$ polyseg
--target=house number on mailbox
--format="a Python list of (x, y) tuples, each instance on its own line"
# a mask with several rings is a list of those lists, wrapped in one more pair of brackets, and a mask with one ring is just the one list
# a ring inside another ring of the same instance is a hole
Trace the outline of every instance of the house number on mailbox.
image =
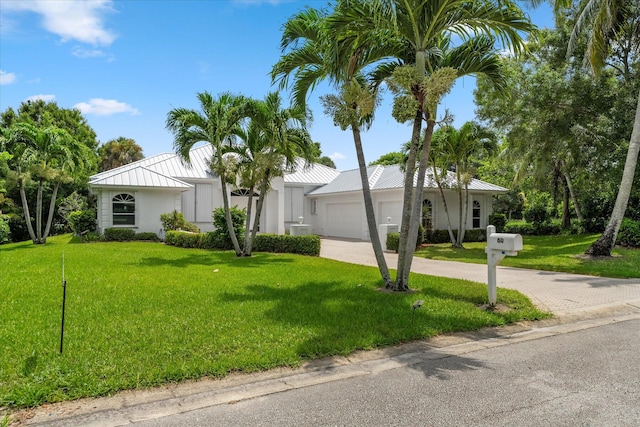
[(504, 238), (497, 238), (497, 243), (504, 243)]

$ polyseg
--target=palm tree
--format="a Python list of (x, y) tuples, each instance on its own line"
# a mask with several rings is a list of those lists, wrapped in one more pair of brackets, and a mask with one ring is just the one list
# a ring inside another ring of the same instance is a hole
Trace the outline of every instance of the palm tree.
[[(279, 81), (281, 89), (289, 85), (289, 77), (294, 76), (291, 86), (294, 100), (298, 106), (305, 107), (307, 94), (321, 81), (328, 80), (339, 92), (339, 96), (333, 95), (324, 98), (325, 112), (332, 115), (335, 123), (344, 130), (351, 129), (357, 155), (368, 227), (375, 256), (385, 287), (394, 287), (384, 256), (376, 224), (361, 136), (361, 129), (366, 128), (371, 122), (376, 101), (376, 94), (366, 83), (362, 75), (363, 68), (380, 59), (381, 47), (385, 45), (384, 40), (378, 40), (379, 44), (363, 49), (356, 49), (333, 42), (337, 39), (332, 32), (329, 13), (311, 8), (307, 8), (290, 19), (285, 23), (281, 45), (283, 56), (274, 66), (271, 74), (274, 81)], [(340, 2), (337, 8), (346, 5), (347, 9), (359, 2)]]
[(227, 227), (232, 241), (236, 256), (242, 256), (243, 252), (240, 246), (234, 229), (230, 211), (227, 183), (230, 177), (235, 183), (235, 177), (228, 176), (233, 157), (224, 155), (231, 152), (237, 136), (241, 130), (240, 126), (243, 120), (250, 115), (251, 103), (244, 97), (224, 93), (215, 98), (209, 92), (197, 93), (201, 111), (183, 108), (177, 108), (170, 111), (167, 116), (166, 128), (174, 134), (174, 149), (183, 161), (190, 164), (190, 150), (197, 144), (203, 142), (211, 144), (213, 151), (211, 162), (211, 168), (220, 178)]
[[(39, 128), (27, 123), (19, 123), (11, 126), (8, 142), (11, 146), (14, 159), (14, 176), (19, 188), (25, 220), (29, 234), (34, 244), (44, 244), (49, 234), (54, 214), (57, 194), (61, 183), (71, 182), (74, 178), (73, 174), (81, 171), (86, 165), (86, 159), (90, 158), (89, 151), (87, 147), (76, 140), (67, 132), (56, 127)], [(29, 207), (25, 191), (25, 187), (30, 180), (35, 180), (37, 185), (35, 224), (35, 231), (31, 222)], [(52, 192), (47, 219), (43, 231), (43, 200), (46, 183), (53, 183)]]
[[(253, 242), (258, 231), (262, 209), (272, 178), (284, 175), (284, 171), (293, 171), (297, 166), (298, 155), (307, 161), (311, 161), (314, 145), (306, 129), (306, 125), (309, 118), (305, 109), (299, 106), (288, 108), (282, 108), (280, 95), (276, 92), (270, 92), (263, 101), (257, 102), (249, 124), (242, 134), (244, 144), (240, 145), (237, 152), (240, 157), (239, 171), (242, 185), (250, 189), (247, 211), (244, 254), (250, 257)], [(253, 227), (250, 227), (253, 191), (259, 185), (259, 193)]]
[[(349, 5), (358, 3), (358, 7), (351, 7), (335, 28), (334, 34), (347, 34), (360, 50), (371, 39), (365, 35), (383, 33), (394, 40), (389, 46), (396, 49), (387, 51), (387, 56), (396, 59), (380, 67), (375, 76), (379, 81), (393, 74), (392, 82), (397, 96), (396, 106), (405, 105), (404, 112), (399, 106), (396, 119), (413, 122), (411, 143), (407, 161), (398, 263), (398, 274), (395, 286), (396, 290), (407, 290), (409, 273), (418, 232), (422, 194), (432, 134), (436, 123), (437, 106), (440, 99), (450, 90), (456, 78), (466, 75), (485, 74), (499, 85), (505, 82), (500, 73), (499, 58), (493, 47), (496, 38), (506, 47), (518, 53), (524, 46), (522, 36), (534, 28), (513, 1), (488, 1), (469, 2), (465, 0), (378, 0), (364, 3), (372, 5), (368, 8), (357, 2), (345, 2)], [(427, 123), (422, 149), (418, 158), (422, 125), (423, 121)], [(454, 34), (463, 41), (457, 46), (452, 48), (450, 40)], [(418, 172), (414, 191), (416, 164)]]

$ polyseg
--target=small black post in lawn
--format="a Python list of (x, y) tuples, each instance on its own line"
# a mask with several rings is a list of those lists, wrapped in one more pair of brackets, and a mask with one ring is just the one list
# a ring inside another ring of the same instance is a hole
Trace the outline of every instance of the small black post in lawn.
[(65, 318), (66, 294), (66, 283), (64, 271), (64, 251), (62, 257), (62, 285), (63, 289), (62, 310), (61, 327), (60, 346), (59, 351), (61, 355), (63, 352), (64, 328)]

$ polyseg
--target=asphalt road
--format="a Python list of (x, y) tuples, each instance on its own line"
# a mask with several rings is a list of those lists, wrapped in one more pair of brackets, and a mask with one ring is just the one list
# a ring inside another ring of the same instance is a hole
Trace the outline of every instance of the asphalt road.
[(134, 424), (143, 426), (486, 426), (640, 426), (640, 320), (636, 319), (549, 337), (510, 344), (383, 370), (376, 373), (281, 392), (228, 404), (224, 404)]

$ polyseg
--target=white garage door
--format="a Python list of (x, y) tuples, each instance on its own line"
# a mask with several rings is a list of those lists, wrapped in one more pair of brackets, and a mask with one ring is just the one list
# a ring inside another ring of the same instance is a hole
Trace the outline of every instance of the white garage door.
[(342, 203), (340, 204), (329, 204), (326, 206), (327, 210), (327, 223), (326, 232), (327, 236), (336, 237), (363, 239), (363, 227), (365, 227), (364, 218), (363, 207), (361, 203)]

